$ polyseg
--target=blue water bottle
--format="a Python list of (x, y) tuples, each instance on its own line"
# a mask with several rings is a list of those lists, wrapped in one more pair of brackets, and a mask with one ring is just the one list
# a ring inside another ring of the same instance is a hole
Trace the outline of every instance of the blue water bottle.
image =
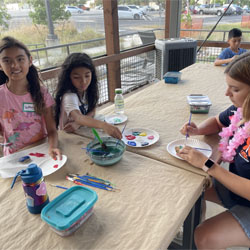
[(23, 188), (25, 193), (27, 207), (30, 213), (34, 214), (38, 214), (41, 213), (42, 208), (49, 203), (49, 198), (47, 194), (46, 187), (43, 177), (42, 170), (35, 164), (31, 164), (24, 170), (22, 170), (18, 172), (13, 180), (11, 188), (13, 188), (14, 185), (17, 177), (21, 176)]

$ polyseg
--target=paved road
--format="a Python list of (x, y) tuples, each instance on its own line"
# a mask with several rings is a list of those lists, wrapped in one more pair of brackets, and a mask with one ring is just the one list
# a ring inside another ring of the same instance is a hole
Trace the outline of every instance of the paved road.
[[(164, 12), (149, 12), (146, 19), (138, 20), (119, 20), (119, 27), (120, 33), (126, 33), (130, 31), (137, 30), (142, 26), (153, 27), (157, 27), (161, 28), (164, 27)], [(85, 29), (86, 27), (90, 27), (100, 32), (104, 32), (103, 11), (101, 10), (89, 10), (91, 11), (86, 11), (82, 14), (72, 15), (70, 19), (74, 22), (78, 30), (81, 31)], [(21, 25), (28, 25), (32, 23), (28, 15), (29, 10), (21, 10), (19, 11), (10, 11), (12, 18), (10, 21), (10, 28), (17, 27)], [(192, 18), (203, 18), (203, 26), (214, 25), (220, 17), (213, 15), (193, 15)], [(237, 23), (241, 22), (241, 16), (237, 15), (233, 16), (224, 16), (220, 22), (221, 23)]]

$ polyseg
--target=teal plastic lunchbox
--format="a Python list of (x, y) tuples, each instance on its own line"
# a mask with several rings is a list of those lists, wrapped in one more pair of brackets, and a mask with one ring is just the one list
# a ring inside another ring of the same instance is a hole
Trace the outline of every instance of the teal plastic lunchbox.
[(43, 209), (41, 213), (41, 217), (50, 227), (53, 230), (57, 233), (62, 236), (67, 236), (71, 234), (77, 230), (90, 216), (93, 212), (93, 207), (98, 198), (96, 192), (89, 188), (81, 186), (73, 186), (64, 192), (53, 200), (47, 205)]

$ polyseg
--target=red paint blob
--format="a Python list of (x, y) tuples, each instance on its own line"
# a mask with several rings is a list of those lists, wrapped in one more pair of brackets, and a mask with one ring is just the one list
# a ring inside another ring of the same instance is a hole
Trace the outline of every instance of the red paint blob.
[(57, 164), (52, 167), (54, 168), (58, 168), (58, 165)]
[(31, 153), (28, 155), (33, 156), (40, 157), (44, 157), (46, 155), (42, 153)]

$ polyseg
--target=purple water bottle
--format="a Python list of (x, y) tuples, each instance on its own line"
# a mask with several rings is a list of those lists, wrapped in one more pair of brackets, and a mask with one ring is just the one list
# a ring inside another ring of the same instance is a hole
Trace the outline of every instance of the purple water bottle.
[(45, 183), (44, 182), (42, 171), (36, 164), (30, 164), (27, 168), (27, 169), (19, 171), (16, 175), (12, 183), (11, 189), (14, 185), (17, 177), (21, 176), (23, 188), (25, 193), (27, 209), (31, 212), (29, 213), (37, 214), (41, 213), (42, 208), (49, 203), (49, 198), (47, 194), (46, 187)]

